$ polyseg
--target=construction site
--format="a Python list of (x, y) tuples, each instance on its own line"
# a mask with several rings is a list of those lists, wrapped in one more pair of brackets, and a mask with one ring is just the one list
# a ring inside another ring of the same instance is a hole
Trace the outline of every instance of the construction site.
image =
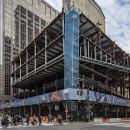
[(92, 22), (82, 13), (76, 8), (73, 5), (68, 11), (60, 13), (26, 48), (12, 61), (12, 65), (11, 84), (12, 87), (20, 89), (20, 92), (15, 96), (16, 100), (10, 103), (2, 104), (0, 107), (1, 111), (7, 111), (14, 115), (18, 113), (25, 116), (28, 112), (29, 115), (39, 115), (46, 116), (50, 114), (54, 116), (61, 113), (66, 120), (67, 114), (72, 113), (76, 120), (81, 120), (82, 115), (86, 114), (90, 116), (90, 113), (94, 113), (96, 117), (130, 117), (130, 56), (124, 51), (113, 41), (103, 32), (101, 30), (99, 21), (96, 25)]

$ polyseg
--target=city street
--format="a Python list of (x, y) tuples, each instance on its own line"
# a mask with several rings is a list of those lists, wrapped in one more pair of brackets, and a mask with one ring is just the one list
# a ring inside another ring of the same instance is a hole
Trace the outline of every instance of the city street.
[(4, 128), (0, 127), (1, 130), (9, 129), (14, 130), (33, 130), (31, 129), (36, 130), (55, 130), (53, 129), (58, 130), (126, 130), (130, 129), (130, 121), (126, 121), (128, 122), (121, 122), (105, 123), (77, 123), (69, 124), (65, 124), (61, 126), (59, 125), (54, 125), (56, 126), (52, 125), (36, 126), (19, 126)]

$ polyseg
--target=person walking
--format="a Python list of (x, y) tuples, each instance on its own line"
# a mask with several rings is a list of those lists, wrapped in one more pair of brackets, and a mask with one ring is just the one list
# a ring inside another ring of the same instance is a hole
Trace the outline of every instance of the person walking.
[(49, 117), (49, 123), (52, 123), (52, 115), (50, 113), (48, 117)]
[(29, 115), (27, 113), (26, 118), (26, 122), (28, 126), (29, 124)]
[(39, 125), (40, 127), (41, 123), (42, 119), (41, 116), (38, 116)]
[(34, 122), (33, 120), (34, 124), (37, 124), (36, 117), (36, 115), (33, 116)]
[(16, 119), (17, 121), (15, 114), (12, 119), (13, 125), (16, 126)]
[(12, 118), (10, 115), (8, 116), (9, 124), (12, 126), (13, 125)]
[(62, 115), (58, 114), (58, 122), (61, 126), (62, 124)]

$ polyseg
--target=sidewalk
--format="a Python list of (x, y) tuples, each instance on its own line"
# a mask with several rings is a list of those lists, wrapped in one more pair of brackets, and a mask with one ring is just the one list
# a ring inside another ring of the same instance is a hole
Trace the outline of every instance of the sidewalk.
[[(59, 125), (61, 124), (55, 123), (57, 124), (51, 123), (42, 122), (41, 124), (45, 126), (50, 126)], [(70, 123), (63, 122), (62, 125), (65, 125), (70, 124)]]
[(105, 118), (107, 119), (103, 118), (95, 118), (94, 120), (95, 124), (97, 121), (97, 123), (106, 122), (113, 122), (126, 121), (130, 121), (130, 118)]

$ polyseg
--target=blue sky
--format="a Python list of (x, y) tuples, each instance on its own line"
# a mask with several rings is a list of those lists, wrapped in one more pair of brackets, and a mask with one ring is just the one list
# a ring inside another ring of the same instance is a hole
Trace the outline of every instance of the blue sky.
[[(106, 18), (106, 34), (114, 41), (124, 50), (128, 53), (130, 53), (130, 0), (95, 0), (100, 6), (103, 11)], [(61, 11), (62, 7), (62, 0), (45, 0), (59, 11)]]

